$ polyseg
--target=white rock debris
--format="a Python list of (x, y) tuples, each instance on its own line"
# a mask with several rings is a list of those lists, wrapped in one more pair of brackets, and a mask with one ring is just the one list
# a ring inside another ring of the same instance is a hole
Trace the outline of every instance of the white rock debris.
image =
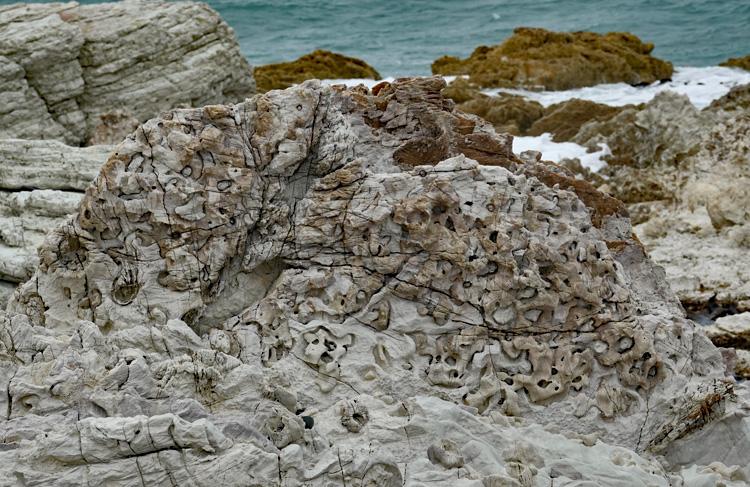
[(176, 110), (146, 122), (115, 148), (74, 215), (51, 232), (40, 249), (37, 272), (14, 293), (0, 326), (0, 483), (43, 486), (114, 485), (358, 486), (745, 485), (750, 475), (750, 393), (727, 376), (721, 354), (689, 319), (632, 232), (624, 204), (531, 153), (513, 155), (510, 136), (498, 135), (482, 120), (459, 112), (439, 94), (445, 83), (437, 77), (346, 89), (313, 82), (257, 96), (241, 104)]

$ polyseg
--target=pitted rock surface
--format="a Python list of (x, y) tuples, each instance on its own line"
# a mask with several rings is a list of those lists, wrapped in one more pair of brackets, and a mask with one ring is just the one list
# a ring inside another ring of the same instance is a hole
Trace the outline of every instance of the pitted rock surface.
[(256, 92), (252, 70), (241, 53), (233, 32), (215, 12), (203, 3), (180, 2), (176, 3), (129, 0), (110, 4), (80, 5), (76, 2), (58, 3), (14, 4), (0, 7), (0, 138), (56, 139), (75, 145), (89, 142), (97, 144), (117, 143), (142, 122), (169, 108), (241, 101)]
[[(747, 400), (726, 377), (721, 355), (684, 315), (663, 277), (633, 237), (624, 205), (533, 154), (513, 155), (510, 136), (496, 134), (486, 122), (458, 111), (440, 95), (444, 81), (429, 77), (348, 89), (312, 83), (255, 97), (243, 103), (173, 111), (142, 125), (114, 150), (73, 217), (50, 234), (41, 249), (39, 269), (12, 297), (0, 329), (0, 398), (3, 477), (41, 485), (209, 485), (549, 485), (553, 478), (613, 485), (665, 485), (685, 479), (732, 482), (749, 471), (734, 455), (700, 457), (701, 465), (731, 459), (725, 471), (679, 469), (696, 461), (681, 445), (699, 433), (717, 446), (730, 442), (718, 432), (728, 425), (748, 432)], [(673, 459), (671, 465), (659, 463), (653, 454)]]

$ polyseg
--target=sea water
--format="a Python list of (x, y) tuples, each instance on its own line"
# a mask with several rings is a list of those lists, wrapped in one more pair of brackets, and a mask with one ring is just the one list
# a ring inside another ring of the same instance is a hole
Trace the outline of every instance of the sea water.
[[(429, 75), (431, 62), (443, 55), (468, 56), (476, 46), (499, 44), (518, 26), (540, 27), (560, 31), (587, 30), (597, 32), (628, 31), (655, 45), (653, 55), (673, 62), (677, 68), (671, 82), (638, 88), (623, 84), (611, 84), (557, 92), (532, 92), (521, 90), (506, 90), (538, 101), (545, 106), (575, 97), (613, 105), (647, 102), (659, 91), (670, 90), (687, 95), (698, 108), (704, 107), (736, 85), (750, 82), (750, 72), (715, 66), (728, 58), (750, 54), (750, 0), (345, 0), (206, 0), (235, 31), (244, 55), (255, 65), (292, 60), (319, 47), (363, 59), (374, 67), (387, 79), (404, 76)], [(579, 157), (584, 165), (596, 170), (604, 164), (600, 157), (607, 153), (607, 147), (592, 155), (576, 144), (557, 144), (546, 134), (538, 137), (517, 137), (514, 144), (515, 151), (531, 149), (542, 151), (546, 158), (557, 161), (566, 157)], [(99, 0), (79, 0), (79, 3), (99, 3)], [(17, 0), (0, 0), (0, 5), (13, 3)], [(362, 80), (343, 80), (348, 84), (356, 84)]]

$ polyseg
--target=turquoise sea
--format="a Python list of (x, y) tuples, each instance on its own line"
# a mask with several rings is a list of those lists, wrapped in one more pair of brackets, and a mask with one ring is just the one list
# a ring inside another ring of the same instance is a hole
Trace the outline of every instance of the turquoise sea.
[[(244, 53), (256, 65), (294, 59), (316, 48), (329, 49), (364, 59), (386, 76), (429, 74), (432, 60), (444, 54), (466, 56), (479, 44), (498, 44), (517, 26), (535, 26), (556, 30), (629, 31), (656, 45), (655, 54), (681, 66), (712, 66), (730, 57), (750, 54), (750, 0), (479, 0), (469, 1), (447, 0), (289, 0), (207, 0), (235, 30)], [(15, 3), (10, 0), (0, 0), (0, 4)], [(89, 0), (80, 3), (97, 3)]]
[(656, 45), (655, 55), (670, 60), (676, 65), (703, 66), (714, 65), (730, 57), (750, 54), (750, 0), (480, 0), (468, 1), (446, 0), (334, 0), (330, 1), (310, 0), (277, 1), (269, 0), (209, 0), (210, 4), (234, 27), (243, 51), (254, 65), (293, 59), (316, 48), (329, 49), (364, 59), (386, 76), (429, 74), (431, 61), (445, 54), (467, 57), (478, 44), (498, 44), (518, 26), (542, 27), (554, 30), (629, 31)]

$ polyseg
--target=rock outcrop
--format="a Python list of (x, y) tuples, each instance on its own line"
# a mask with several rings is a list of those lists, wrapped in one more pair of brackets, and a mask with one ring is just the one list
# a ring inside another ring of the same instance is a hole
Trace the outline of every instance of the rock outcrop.
[(736, 58), (730, 58), (724, 62), (720, 63), (720, 66), (733, 67), (742, 69), (750, 71), (750, 55)]
[(0, 138), (55, 139), (71, 144), (118, 142), (138, 124), (169, 108), (241, 101), (256, 91), (251, 68), (240, 52), (233, 32), (214, 11), (203, 3), (130, 1), (108, 4), (80, 5), (76, 3), (16, 4), (0, 7)]
[(381, 79), (380, 74), (370, 65), (359, 59), (324, 50), (316, 50), (293, 61), (259, 66), (255, 69), (258, 91), (264, 92), (274, 89), (284, 89), (310, 79)]
[(614, 107), (585, 100), (573, 99), (545, 107), (539, 103), (521, 96), (502, 92), (492, 96), (482, 93), (480, 88), (466, 79), (459, 77), (451, 82), (443, 91), (443, 96), (456, 102), (461, 111), (477, 115), (494, 125), (495, 131), (519, 135), (537, 136), (546, 133), (551, 133), (555, 142), (570, 141), (584, 124), (593, 121), (603, 122), (613, 117), (625, 108)]
[(617, 32), (602, 35), (590, 32), (559, 33), (537, 28), (515, 28), (513, 35), (497, 46), (480, 46), (465, 60), (446, 55), (432, 63), (432, 73), (446, 75), (468, 75), (471, 81), (483, 87), (540, 87), (551, 90), (561, 90), (607, 83), (623, 82), (635, 85), (647, 84), (671, 78), (673, 69), (672, 64), (649, 55), (654, 47), (652, 43), (645, 43), (633, 34)]
[(37, 141), (10, 139), (0, 141), (0, 309), (4, 307), (11, 291), (17, 283), (27, 281), (38, 266), (37, 248), (51, 229), (57, 227), (71, 214), (75, 212), (83, 197), (83, 192), (96, 176), (111, 150), (111, 146), (95, 146), (84, 148), (70, 147), (56, 141)]
[(552, 140), (556, 142), (571, 141), (578, 133), (582, 126), (590, 122), (604, 123), (622, 111), (624, 107), (616, 107), (576, 98), (568, 100), (545, 107), (543, 117), (536, 120), (530, 128), (526, 131), (526, 135), (537, 136), (547, 133), (552, 134)]
[(722, 355), (683, 313), (663, 278), (633, 236), (624, 205), (531, 153), (513, 155), (510, 136), (496, 134), (486, 122), (456, 110), (441, 94), (443, 80), (429, 77), (348, 89), (311, 82), (283, 91), (272, 91), (241, 104), (172, 111), (145, 123), (114, 150), (73, 216), (47, 236), (35, 275), (16, 291), (0, 324), (0, 393), (1, 478), (37, 485), (356, 485), (548, 485), (554, 481), (617, 485), (680, 485), (683, 481), (740, 485), (749, 477), (750, 425), (747, 391), (725, 377)]
[(692, 316), (708, 323), (720, 316), (750, 310), (750, 270), (737, 262), (744, 262), (750, 243), (750, 200), (745, 189), (750, 182), (750, 150), (747, 145), (747, 134), (750, 130), (750, 117), (746, 108), (749, 87), (738, 86), (703, 110), (696, 109), (686, 97), (668, 92), (661, 93), (643, 107), (628, 107), (607, 121), (586, 123), (572, 140), (592, 148), (606, 142), (612, 153), (608, 158), (609, 165), (597, 175), (599, 188), (625, 202), (637, 224), (636, 231), (653, 259), (665, 268), (670, 284)]

